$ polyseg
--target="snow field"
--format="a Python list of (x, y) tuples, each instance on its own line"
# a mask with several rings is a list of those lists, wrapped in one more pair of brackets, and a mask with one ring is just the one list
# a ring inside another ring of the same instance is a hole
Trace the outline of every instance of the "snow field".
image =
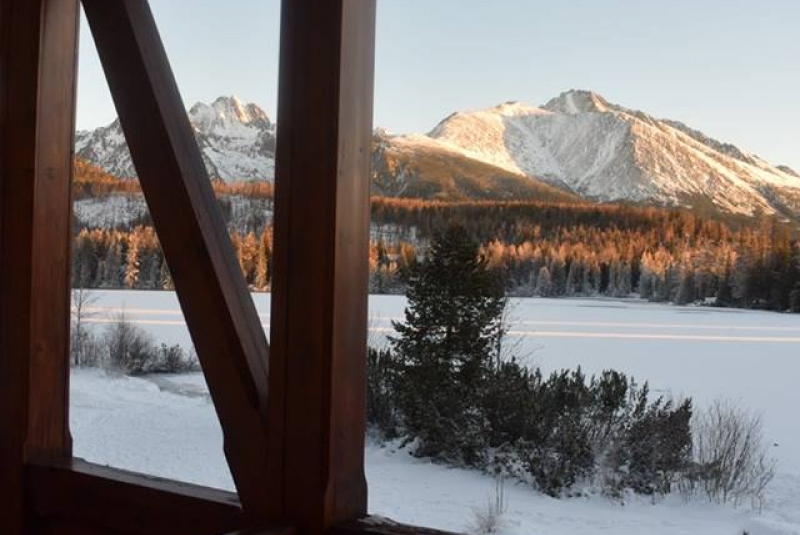
[[(650, 381), (653, 391), (693, 397), (697, 408), (720, 396), (740, 401), (743, 406), (763, 414), (766, 434), (779, 465), (763, 514), (710, 504), (700, 497), (685, 505), (677, 495), (653, 505), (643, 497), (629, 497), (624, 506), (599, 496), (561, 500), (547, 498), (524, 486), (506, 482), (507, 509), (501, 533), (508, 535), (546, 533), (558, 535), (602, 533), (654, 535), (688, 533), (739, 535), (746, 529), (751, 535), (800, 534), (800, 431), (793, 418), (800, 401), (800, 391), (796, 386), (800, 363), (796, 357), (800, 343), (800, 316), (724, 309), (685, 308), (631, 301), (572, 299), (522, 299), (513, 301), (510, 313), (511, 331), (506, 350), (547, 371), (580, 365), (590, 374), (611, 367)], [(229, 489), (233, 486), (222, 455), (221, 433), (201, 375), (131, 378), (111, 376), (96, 370), (76, 370), (72, 382), (72, 425), (76, 455), (104, 464)], [(365, 453), (371, 512), (401, 521), (466, 532), (473, 522), (473, 511), (490, 501), (495, 481), (476, 472), (438, 466), (413, 457), (391, 445), (383, 448), (370, 442)], [(152, 332), (161, 341), (188, 346), (189, 340), (174, 294), (167, 292), (134, 292), (104, 291), (97, 294), (87, 321), (102, 323), (124, 307), (126, 317)], [(371, 296), (370, 303), (372, 340), (378, 344), (391, 328), (391, 319), (401, 317), (405, 299), (394, 296)], [(263, 323), (269, 324), (269, 294), (254, 295)]]

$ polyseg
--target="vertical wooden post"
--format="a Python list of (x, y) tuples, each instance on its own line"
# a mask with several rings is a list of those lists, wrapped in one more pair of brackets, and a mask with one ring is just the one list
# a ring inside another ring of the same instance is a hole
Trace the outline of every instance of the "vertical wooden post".
[(0, 1), (0, 155), (0, 534), (19, 535), (27, 528), (23, 490), (24, 464), (31, 459), (70, 457), (72, 448), (68, 425), (68, 398), (70, 293), (69, 286), (71, 226), (71, 187), (79, 8), (77, 0), (4, 0)]
[(333, 524), (366, 515), (367, 494), (363, 468), (367, 307), (370, 142), (372, 121), (375, 13), (375, 0), (283, 0), (276, 174), (274, 274), (272, 296), (270, 422), (283, 418), (283, 436), (271, 434), (270, 441), (280, 441), (283, 458), (283, 508), (285, 518), (300, 525), (302, 533), (321, 533)]

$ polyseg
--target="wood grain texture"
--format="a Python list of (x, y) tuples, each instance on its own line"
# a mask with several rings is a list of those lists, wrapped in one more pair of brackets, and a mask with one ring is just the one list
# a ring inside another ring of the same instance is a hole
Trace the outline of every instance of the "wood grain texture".
[(270, 392), (271, 423), (283, 419), (283, 436), (270, 435), (274, 451), (283, 451), (283, 515), (298, 524), (301, 533), (320, 533), (336, 523), (361, 517), (366, 513), (367, 497), (363, 467), (368, 258), (369, 180), (373, 82), (375, 2), (371, 0), (285, 0), (282, 5), (281, 45), (274, 229), (274, 275), (272, 289), (272, 352)]
[(225, 454), (246, 513), (255, 523), (273, 518), (279, 502), (276, 496), (279, 477), (268, 473), (267, 414), (267, 369), (269, 350), (259, 318), (242, 275), (153, 18), (146, 0), (82, 0), (85, 11), (143, 190), (169, 266), (192, 339), (205, 374), (225, 438)]
[(69, 281), (69, 252), (71, 225), (71, 184), (79, 7), (77, 0), (1, 0), (0, 5), (0, 161), (0, 430), (0, 534), (18, 535), (28, 528), (23, 497), (23, 464), (30, 458), (66, 458), (72, 454), (68, 425)]
[(429, 528), (400, 524), (384, 518), (370, 517), (347, 523), (335, 527), (328, 531), (329, 535), (457, 535), (452, 533)]
[(30, 504), (41, 530), (55, 533), (76, 532), (119, 533), (125, 535), (218, 535), (234, 531), (244, 525), (242, 510), (235, 494), (94, 465), (77, 459), (58, 463), (32, 464), (27, 468), (27, 488)]
[(227, 535), (296, 535), (296, 529), (290, 526), (281, 525), (277, 525), (272, 527), (257, 528), (253, 529), (248, 529), (226, 534)]

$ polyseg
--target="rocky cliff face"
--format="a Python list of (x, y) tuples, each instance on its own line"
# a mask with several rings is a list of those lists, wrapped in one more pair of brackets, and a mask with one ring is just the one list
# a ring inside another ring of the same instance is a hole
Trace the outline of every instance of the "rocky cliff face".
[[(211, 178), (227, 181), (244, 180), (274, 180), (275, 127), (264, 111), (255, 104), (245, 104), (235, 97), (220, 97), (210, 104), (196, 103), (188, 112), (205, 163)], [(78, 132), (76, 136), (76, 152), (78, 156), (101, 167), (108, 172), (120, 177), (135, 177), (136, 173), (119, 121), (115, 120), (111, 125), (93, 130)]]

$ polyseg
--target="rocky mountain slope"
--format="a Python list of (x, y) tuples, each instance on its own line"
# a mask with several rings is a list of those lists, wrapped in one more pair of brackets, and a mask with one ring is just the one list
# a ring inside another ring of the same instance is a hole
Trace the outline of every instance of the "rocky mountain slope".
[[(800, 175), (786, 166), (776, 166), (733, 145), (720, 142), (678, 121), (665, 120), (611, 103), (593, 92), (570, 90), (539, 107), (511, 101), (489, 109), (451, 114), (427, 134), (394, 136), (382, 131), (375, 132), (373, 148), (373, 191), (380, 195), (448, 199), (538, 199), (565, 202), (587, 199), (703, 208), (721, 212), (748, 215), (759, 213), (780, 214), (797, 220), (800, 215)], [(210, 175), (226, 181), (274, 179), (275, 125), (257, 105), (242, 103), (234, 97), (222, 97), (210, 104), (198, 103), (188, 111)], [(106, 127), (77, 134), (77, 155), (120, 177), (136, 176), (118, 121)]]
[(732, 145), (719, 142), (679, 122), (657, 119), (647, 114), (609, 103), (599, 95), (585, 91), (568, 91), (540, 107), (513, 102), (485, 110), (455, 113), (444, 120), (425, 136), (404, 136), (387, 139), (386, 144), (397, 149), (424, 154), (433, 151), (447, 152), (558, 187), (589, 199), (690, 206), (710, 204), (724, 212), (751, 214), (759, 212), (788, 214), (794, 217), (800, 213), (800, 178), (789, 168), (775, 166)]
[[(275, 126), (263, 110), (253, 103), (245, 104), (235, 97), (220, 97), (211, 104), (197, 103), (189, 111), (189, 116), (209, 174), (213, 178), (227, 181), (246, 180), (273, 180), (274, 174)], [(109, 125), (90, 131), (81, 131), (76, 134), (76, 155), (97, 165), (106, 171), (120, 177), (135, 177), (136, 173), (118, 119)]]

